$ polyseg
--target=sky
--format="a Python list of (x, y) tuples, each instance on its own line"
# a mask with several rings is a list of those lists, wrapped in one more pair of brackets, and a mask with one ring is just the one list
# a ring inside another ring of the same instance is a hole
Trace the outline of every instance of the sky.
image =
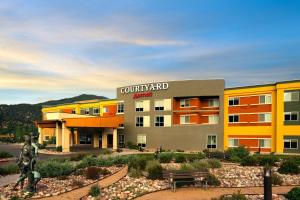
[(0, 0), (0, 104), (34, 103), (75, 96), (83, 93), (101, 95), (115, 99), (117, 87), (149, 82), (192, 79), (208, 79), (221, 78), (225, 79), (226, 87), (231, 87), (269, 83), (288, 80), (300, 79), (300, 1), (291, 0), (166, 0), (27, 0)]

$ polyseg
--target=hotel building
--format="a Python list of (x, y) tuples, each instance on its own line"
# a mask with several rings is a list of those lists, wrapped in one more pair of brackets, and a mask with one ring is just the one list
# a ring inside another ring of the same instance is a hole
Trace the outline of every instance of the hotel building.
[(252, 151), (284, 153), (300, 153), (299, 141), (300, 137), (300, 122), (299, 118), (300, 106), (299, 94), (300, 90), (300, 81), (279, 82), (274, 84), (260, 85), (224, 89), (224, 79), (214, 80), (193, 80), (150, 83), (117, 88), (117, 100), (100, 100), (77, 102), (69, 104), (45, 107), (42, 109), (43, 115), (43, 120), (37, 123), (40, 135), (39, 141), (48, 140), (54, 136), (56, 140), (56, 146), (63, 146), (63, 151), (67, 152), (76, 146), (87, 146), (97, 148), (110, 148), (115, 149), (124, 147), (128, 141), (145, 148), (152, 150), (159, 148), (177, 150), (201, 151), (205, 149), (220, 150), (243, 145)]

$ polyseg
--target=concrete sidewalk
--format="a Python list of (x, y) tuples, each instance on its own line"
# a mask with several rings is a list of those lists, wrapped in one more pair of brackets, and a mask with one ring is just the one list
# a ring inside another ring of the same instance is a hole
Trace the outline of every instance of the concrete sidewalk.
[[(135, 199), (138, 200), (161, 200), (163, 196), (163, 200), (183, 200), (181, 199), (190, 200), (210, 200), (213, 198), (218, 198), (222, 195), (237, 193), (239, 191), (243, 194), (257, 194), (262, 195), (264, 192), (263, 187), (248, 187), (246, 188), (210, 188), (206, 189), (200, 188), (181, 188), (177, 189), (174, 193), (172, 190), (165, 190), (147, 194), (138, 198)], [(297, 186), (279, 186), (277, 187), (273, 187), (272, 189), (272, 193), (275, 194), (284, 194), (291, 190), (292, 188)]]

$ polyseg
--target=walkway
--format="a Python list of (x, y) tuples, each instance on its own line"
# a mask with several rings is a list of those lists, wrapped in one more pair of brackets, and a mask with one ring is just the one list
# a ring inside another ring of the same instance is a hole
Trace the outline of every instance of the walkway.
[(16, 182), (18, 179), (20, 174), (12, 174), (14, 175), (9, 175), (1, 177), (0, 178), (0, 187), (7, 185), (11, 183), (16, 183)]
[(78, 200), (85, 195), (88, 194), (89, 190), (90, 190), (91, 186), (98, 184), (99, 184), (101, 188), (109, 186), (118, 181), (122, 178), (127, 175), (128, 170), (127, 166), (126, 166), (118, 172), (108, 177), (103, 179), (98, 182), (72, 191), (55, 196), (52, 197), (42, 198), (44, 200), (72, 200), (76, 199)]
[[(163, 196), (163, 200), (182, 200), (184, 196), (184, 200), (211, 200), (211, 198), (217, 198), (225, 194), (231, 194), (236, 193), (240, 190), (241, 194), (263, 194), (263, 187), (249, 187), (247, 188), (210, 188), (206, 189), (198, 188), (181, 188), (176, 190), (176, 192), (170, 191), (172, 190), (167, 190), (151, 193), (138, 198), (135, 200), (161, 200)], [(286, 193), (291, 190), (294, 186), (282, 186), (278, 187), (273, 187), (272, 190), (273, 194), (282, 194)]]

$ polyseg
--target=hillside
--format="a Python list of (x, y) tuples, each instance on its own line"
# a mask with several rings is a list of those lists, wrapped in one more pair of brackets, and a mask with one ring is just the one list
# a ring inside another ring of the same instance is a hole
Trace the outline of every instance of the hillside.
[(8, 105), (4, 104), (0, 105), (0, 134), (13, 133), (25, 132), (26, 133), (36, 131), (36, 127), (34, 125), (33, 121), (41, 120), (41, 112), (42, 106), (47, 105), (55, 105), (59, 104), (70, 103), (78, 101), (97, 99), (107, 99), (106, 97), (94, 95), (83, 94), (81, 95), (70, 98), (68, 98), (57, 100), (53, 100), (41, 103), (35, 104), (26, 104)]

